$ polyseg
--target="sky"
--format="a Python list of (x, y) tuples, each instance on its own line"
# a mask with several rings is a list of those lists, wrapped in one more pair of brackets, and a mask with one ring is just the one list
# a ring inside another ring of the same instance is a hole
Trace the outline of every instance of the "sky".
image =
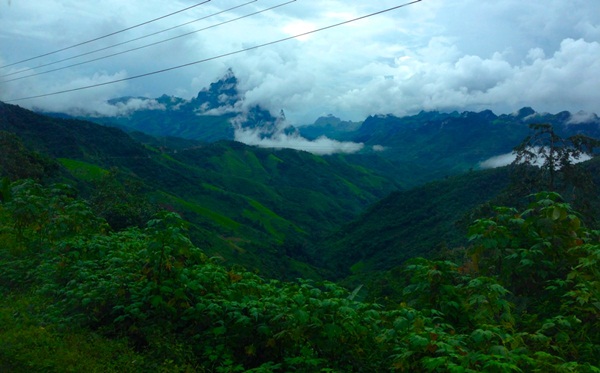
[[(199, 4), (200, 0), (109, 0), (87, 1), (61, 0), (0, 0), (0, 100), (46, 111), (116, 113), (105, 101), (112, 98), (126, 96), (158, 97), (164, 94), (190, 99), (200, 90), (221, 77), (231, 68), (238, 79), (243, 96), (243, 108), (259, 104), (276, 114), (283, 110), (292, 125), (310, 124), (321, 115), (333, 114), (345, 120), (362, 120), (373, 114), (411, 115), (423, 110), (457, 111), (490, 109), (497, 114), (510, 113), (528, 105), (539, 112), (581, 111), (600, 113), (600, 0), (505, 0), (501, 1), (461, 0), (423, 0), (414, 4), (337, 27), (255, 49), (251, 48), (404, 4), (404, 0), (297, 0), (270, 10), (238, 20), (233, 19), (282, 4), (288, 0), (212, 0), (183, 12), (89, 43), (21, 63), (17, 62), (106, 35)], [(18, 101), (13, 100), (124, 79), (198, 61), (203, 62), (158, 74), (74, 92)], [(135, 48), (197, 30), (190, 35), (108, 58), (48, 73), (44, 72)], [(126, 42), (125, 44), (97, 52), (93, 51)], [(89, 55), (55, 63), (85, 53)], [(129, 42), (153, 33), (158, 34)]]

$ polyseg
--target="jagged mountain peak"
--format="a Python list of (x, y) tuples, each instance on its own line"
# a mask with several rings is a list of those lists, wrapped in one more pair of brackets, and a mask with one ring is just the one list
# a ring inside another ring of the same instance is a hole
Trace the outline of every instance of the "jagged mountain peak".
[(192, 98), (192, 103), (197, 107), (200, 112), (204, 112), (221, 107), (234, 107), (237, 102), (242, 98), (238, 89), (238, 80), (232, 70), (228, 69), (227, 73), (217, 81), (210, 84), (210, 86), (201, 90), (193, 100)]

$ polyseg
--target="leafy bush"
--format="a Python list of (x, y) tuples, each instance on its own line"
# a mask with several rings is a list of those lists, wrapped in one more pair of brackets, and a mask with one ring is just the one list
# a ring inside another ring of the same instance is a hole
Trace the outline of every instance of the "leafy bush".
[[(14, 321), (18, 307), (0, 310), (0, 334), (9, 343), (0, 347), (0, 367), (18, 369), (26, 366), (24, 350), (31, 349), (41, 356), (49, 356), (51, 350), (63, 355), (63, 359), (31, 360), (31, 367), (40, 370), (69, 370), (69, 354), (81, 355), (66, 346), (66, 338), (80, 338), (83, 329), (91, 337), (99, 335), (105, 349), (97, 361), (116, 350), (143, 362), (140, 369), (159, 371), (260, 372), (291, 371), (356, 372), (389, 371), (583, 371), (598, 372), (597, 357), (600, 352), (600, 246), (598, 233), (585, 228), (568, 204), (561, 202), (557, 194), (543, 193), (523, 212), (501, 207), (494, 218), (477, 220), (471, 230), (472, 245), (464, 263), (415, 259), (408, 263), (403, 275), (409, 280), (392, 308), (354, 300), (360, 288), (352, 293), (333, 283), (302, 280), (291, 282), (266, 280), (241, 268), (226, 268), (201, 252), (186, 236), (187, 223), (174, 213), (161, 211), (143, 227), (113, 232), (64, 186), (43, 187), (27, 180), (10, 185), (10, 198), (0, 204), (0, 233), (6, 245), (0, 248), (2, 291), (9, 296), (33, 301), (36, 316), (28, 323)], [(126, 371), (139, 366), (122, 359), (123, 365), (113, 369)], [(137, 352), (120, 344), (125, 339)]]

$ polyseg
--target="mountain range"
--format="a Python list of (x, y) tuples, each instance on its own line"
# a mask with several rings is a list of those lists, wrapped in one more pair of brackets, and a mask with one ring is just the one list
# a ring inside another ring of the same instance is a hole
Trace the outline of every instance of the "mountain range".
[[(286, 122), (283, 111), (275, 115), (257, 105), (247, 108), (244, 104), (244, 95), (238, 87), (238, 81), (231, 70), (225, 76), (199, 92), (197, 96), (190, 100), (164, 95), (155, 99), (140, 97), (125, 97), (109, 101), (116, 114), (109, 116), (102, 116), (97, 113), (76, 116), (77, 118), (111, 126), (116, 126), (128, 132), (139, 131), (158, 137), (176, 137), (209, 143), (221, 140), (235, 140), (255, 145), (284, 148), (289, 147), (313, 152), (320, 151), (324, 145), (314, 141), (320, 139), (361, 145), (352, 148), (352, 152), (375, 155), (392, 162), (398, 167), (403, 185), (409, 187), (463, 172), (487, 167), (485, 162), (493, 157), (509, 153), (529, 134), (529, 123), (551, 123), (559, 136), (566, 137), (580, 133), (596, 138), (600, 137), (600, 119), (593, 113), (572, 113), (565, 111), (556, 114), (540, 113), (526, 106), (514, 113), (497, 115), (489, 110), (478, 112), (421, 112), (415, 115), (400, 117), (392, 115), (373, 115), (360, 122), (346, 121), (331, 115), (318, 118), (313, 124), (293, 126)], [(61, 113), (46, 113), (53, 116), (70, 117)], [(260, 141), (271, 137), (274, 141)]]
[[(496, 115), (490, 111), (457, 113), (423, 112), (411, 116), (373, 115), (360, 122), (344, 121), (332, 115), (319, 118), (311, 125), (293, 127), (287, 124), (283, 111), (276, 117), (259, 105), (246, 109), (235, 76), (231, 72), (190, 100), (167, 96), (154, 99), (125, 97), (109, 101), (117, 114), (110, 116), (91, 114), (73, 116), (62, 113), (37, 113), (12, 105), (0, 103), (0, 131), (9, 134), (1, 138), (5, 154), (0, 159), (1, 175), (14, 177), (16, 159), (33, 171), (22, 175), (75, 184), (83, 196), (93, 199), (103, 187), (134, 188), (149, 204), (179, 212), (190, 224), (191, 238), (209, 255), (259, 271), (267, 276), (282, 278), (340, 278), (390, 269), (415, 256), (433, 255), (442, 250), (466, 244), (467, 223), (477, 210), (499, 197), (511, 183), (508, 168), (485, 170), (490, 158), (511, 152), (530, 132), (529, 124), (540, 122), (551, 124), (558, 135), (565, 137), (577, 134), (600, 138), (600, 121), (595, 114), (561, 112), (557, 114), (538, 113), (529, 107), (512, 114)], [(360, 149), (351, 153), (319, 155), (295, 149), (285, 149), (286, 141), (302, 139), (305, 145), (324, 138), (339, 143), (362, 144)], [(236, 140), (236, 131), (257, 131), (260, 139), (275, 139), (270, 148), (251, 146)], [(106, 184), (108, 175), (117, 175), (117, 184)], [(590, 167), (598, 167), (594, 159)]]
[[(76, 184), (78, 189), (93, 194), (111, 170), (118, 169), (121, 184), (137, 183), (151, 204), (177, 211), (191, 223), (191, 236), (208, 254), (258, 269), (271, 276), (296, 276), (303, 273), (292, 273), (287, 270), (294, 267), (295, 256), (303, 257), (302, 252), (283, 257), (278, 251), (287, 242), (302, 243), (334, 229), (355, 217), (368, 206), (401, 186), (393, 176), (396, 172), (393, 164), (384, 160), (357, 159), (350, 155), (337, 155), (322, 157), (294, 150), (262, 149), (231, 141), (221, 141), (209, 144), (177, 139), (158, 139), (139, 133), (130, 135), (116, 128), (79, 120), (44, 116), (13, 105), (0, 104), (0, 131), (14, 135), (24, 146), (11, 146), (17, 152), (29, 152), (19, 158), (31, 158), (30, 154), (41, 154), (40, 159), (51, 159), (56, 166), (47, 169), (59, 170), (47, 176), (52, 180)], [(2, 174), (7, 175), (7, 162), (17, 156), (3, 157)]]
[(478, 371), (594, 371), (600, 346), (600, 288), (597, 280), (600, 267), (600, 164), (597, 116), (584, 113), (540, 114), (529, 108), (499, 116), (489, 111), (457, 113), (423, 112), (413, 116), (373, 115), (358, 123), (328, 115), (307, 126), (289, 127), (284, 112), (274, 115), (259, 106), (247, 107), (232, 73), (189, 100), (174, 98), (118, 98), (107, 103), (114, 115), (87, 114), (76, 118), (59, 112), (50, 116), (0, 102), (0, 341), (0, 371), (290, 371), (436, 371), (442, 369)]

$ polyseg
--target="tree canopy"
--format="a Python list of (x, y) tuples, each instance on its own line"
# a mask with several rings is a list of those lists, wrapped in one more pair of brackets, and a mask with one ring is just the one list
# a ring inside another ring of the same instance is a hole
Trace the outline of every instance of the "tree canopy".
[[(27, 180), (10, 183), (10, 197), (0, 204), (0, 264), (2, 339), (19, 343), (0, 344), (0, 368), (21, 371), (26, 369), (65, 370), (67, 361), (75, 372), (91, 362), (72, 362), (64, 341), (88, 333), (98, 338), (100, 356), (92, 356), (99, 364), (116, 351), (132, 360), (107, 365), (112, 371), (198, 371), (203, 372), (358, 371), (581, 371), (598, 372), (597, 357), (600, 352), (600, 233), (585, 227), (575, 211), (555, 193), (539, 193), (524, 211), (499, 206), (493, 216), (475, 221), (470, 231), (471, 244), (460, 261), (413, 259), (404, 267), (406, 281), (388, 306), (356, 300), (359, 289), (352, 293), (333, 283), (304, 280), (285, 282), (265, 279), (241, 268), (226, 268), (194, 246), (186, 235), (186, 222), (173, 212), (160, 212), (143, 226), (114, 231), (65, 185), (42, 186)], [(40, 349), (40, 343), (47, 349), (63, 350), (63, 355), (31, 354), (29, 349)], [(21, 306), (26, 299), (29, 309)]]

